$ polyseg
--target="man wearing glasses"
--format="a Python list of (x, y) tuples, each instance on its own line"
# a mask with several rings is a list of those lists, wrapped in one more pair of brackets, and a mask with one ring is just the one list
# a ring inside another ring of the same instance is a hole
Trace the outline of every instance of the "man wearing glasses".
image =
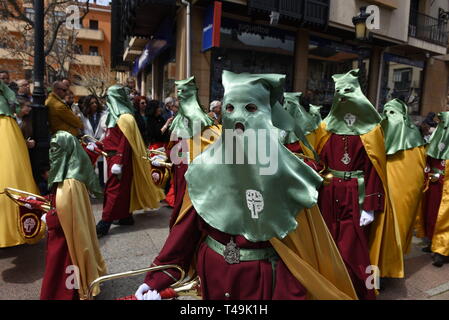
[(81, 119), (77, 117), (67, 104), (63, 101), (68, 91), (67, 85), (60, 81), (53, 82), (52, 90), (47, 99), (45, 104), (48, 109), (48, 116), (51, 135), (55, 134), (58, 130), (66, 131), (70, 133), (75, 136), (80, 135), (81, 131), (79, 130), (83, 129), (83, 125)]

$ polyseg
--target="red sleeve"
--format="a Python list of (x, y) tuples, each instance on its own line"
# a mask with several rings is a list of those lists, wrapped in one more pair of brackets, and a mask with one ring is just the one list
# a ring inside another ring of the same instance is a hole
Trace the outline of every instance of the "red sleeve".
[(368, 211), (384, 211), (384, 191), (382, 182), (375, 168), (367, 156), (367, 159), (364, 172), (365, 172), (365, 196), (363, 206), (363, 210)]
[(122, 165), (123, 163), (123, 159), (124, 155), (130, 152), (132, 152), (131, 147), (125, 135), (120, 130), (121, 136), (120, 134), (120, 138), (116, 147), (116, 154), (113, 156), (111, 158), (112, 163)]
[[(174, 264), (180, 266), (184, 271), (188, 272), (191, 263), (202, 234), (199, 225), (199, 219), (195, 209), (192, 208), (181, 221), (172, 228), (166, 241), (160, 253), (153, 262), (152, 266), (158, 265), (156, 266)], [(180, 271), (170, 269), (163, 271), (150, 272), (146, 274), (145, 283), (155, 290), (160, 291), (168, 287), (179, 279), (180, 275)]]

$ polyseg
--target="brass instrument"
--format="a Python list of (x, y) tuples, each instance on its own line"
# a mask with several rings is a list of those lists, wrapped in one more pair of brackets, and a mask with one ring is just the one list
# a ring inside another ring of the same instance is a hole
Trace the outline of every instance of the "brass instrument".
[[(166, 156), (166, 153), (163, 151), (156, 149), (152, 150), (146, 149), (147, 150), (147, 154), (146, 156), (142, 156), (142, 158), (151, 162), (151, 159), (150, 154), (153, 153), (159, 155)], [(160, 161), (157, 160), (157, 161), (160, 165), (160, 167), (171, 169), (173, 165), (173, 163)]]
[[(326, 186), (330, 184), (333, 178), (333, 174), (329, 172), (327, 172), (327, 168), (326, 166), (320, 159), (320, 163), (321, 161), (323, 165), (323, 169), (318, 172), (318, 173), (323, 179), (323, 185)], [(307, 155), (298, 153), (293, 153), (298, 157), (304, 159), (313, 160), (311, 161), (316, 161), (316, 159)]]
[[(88, 135), (84, 135), (79, 139), (82, 144), (86, 145), (90, 142), (98, 143), (102, 143), (101, 142), (93, 137), (92, 137)], [(105, 152), (101, 150), (98, 150), (104, 157), (108, 157), (108, 154)]]
[[(181, 272), (180, 279), (176, 282), (169, 288), (160, 292), (162, 298), (168, 294), (171, 297), (182, 296), (188, 296), (199, 297), (198, 287), (199, 289), (199, 279), (198, 277), (188, 282), (185, 282), (185, 273), (183, 269), (179, 266), (175, 265), (164, 265), (162, 266), (157, 266), (149, 267), (132, 271), (125, 272), (107, 275), (100, 277), (95, 280), (90, 284), (87, 296), (88, 301), (93, 299), (93, 295), (92, 295), (94, 288), (98, 286), (102, 283), (107, 281), (134, 276), (146, 273), (152, 271), (157, 271), (169, 269), (176, 269)], [(164, 294), (165, 291), (167, 294)]]
[(430, 174), (429, 172), (428, 179), (433, 183), (434, 183), (438, 182), (441, 175), (438, 173), (431, 172)]
[(45, 202), (41, 206), (42, 209), (46, 212), (50, 211), (52, 208), (51, 204), (49, 200), (39, 195), (38, 195), (28, 192), (8, 187), (4, 189), (4, 193), (19, 206), (24, 204), (20, 201), (21, 198), (30, 196), (35, 198), (40, 201)]

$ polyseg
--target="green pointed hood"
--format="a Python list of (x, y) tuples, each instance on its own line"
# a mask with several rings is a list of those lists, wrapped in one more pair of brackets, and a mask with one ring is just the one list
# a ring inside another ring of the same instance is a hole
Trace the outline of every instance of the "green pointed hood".
[(381, 116), (362, 92), (358, 79), (359, 70), (357, 69), (344, 74), (333, 75), (336, 91), (330, 113), (324, 120), (327, 126), (326, 129), (336, 134), (345, 135), (362, 135), (367, 133), (374, 129), (381, 121)]
[(323, 106), (310, 105), (309, 113), (313, 119), (315, 123), (316, 127), (318, 127), (322, 121), (321, 113), (320, 110), (321, 110)]
[(106, 103), (108, 108), (108, 115), (106, 120), (106, 124), (108, 128), (115, 127), (118, 119), (122, 114), (133, 114), (133, 103), (129, 97), (130, 89), (121, 85), (114, 85), (107, 89), (107, 99)]
[(283, 238), (297, 227), (296, 216), (304, 208), (309, 208), (317, 203), (318, 189), (323, 181), (319, 175), (280, 143), (278, 124), (283, 129), (293, 130), (294, 122), (278, 101), (281, 97), (285, 76), (276, 74), (237, 74), (227, 71), (223, 71), (222, 82), (225, 89), (223, 103), (223, 133), (218, 140), (190, 163), (186, 176), (188, 191), (194, 207), (200, 216), (211, 226), (223, 232), (234, 235), (241, 235), (252, 242), (265, 241), (274, 237)]
[[(299, 93), (284, 93), (284, 109), (292, 116), (295, 121), (295, 123), (302, 131), (306, 135), (307, 135), (314, 131), (317, 127), (316, 123), (312, 117), (304, 108), (300, 103), (299, 100), (303, 93), (297, 92)], [(294, 132), (288, 132), (286, 137), (285, 142), (289, 144), (294, 142), (299, 141), (299, 139)]]
[(15, 108), (10, 106), (18, 105), (18, 102), (17, 102), (15, 93), (2, 81), (4, 80), (0, 80), (0, 115), (3, 115), (13, 117), (14, 110)]
[(402, 101), (398, 99), (395, 99), (385, 104), (383, 114), (383, 119), (381, 123), (384, 133), (385, 138), (386, 154), (388, 155), (392, 155), (399, 151), (411, 149), (425, 144), (419, 129), (416, 127), (408, 114), (407, 105)]
[(66, 179), (75, 179), (85, 184), (88, 190), (97, 196), (102, 196), (102, 190), (99, 184), (98, 178), (89, 157), (77, 139), (71, 134), (65, 131), (59, 131), (52, 136), (50, 143), (49, 157), (50, 161), (50, 168), (48, 181), (49, 189), (52, 188), (53, 184), (62, 182)]
[(440, 112), (438, 115), (439, 120), (440, 120), (438, 125), (431, 137), (430, 140), (427, 151), (427, 155), (428, 155), (435, 159), (449, 160), (449, 111), (445, 112)]
[(170, 127), (173, 135), (187, 139), (201, 132), (203, 128), (214, 124), (214, 121), (204, 112), (199, 103), (198, 94), (198, 89), (196, 85), (194, 76), (184, 80), (176, 81), (175, 82), (177, 89), (177, 94), (179, 101), (179, 110)]

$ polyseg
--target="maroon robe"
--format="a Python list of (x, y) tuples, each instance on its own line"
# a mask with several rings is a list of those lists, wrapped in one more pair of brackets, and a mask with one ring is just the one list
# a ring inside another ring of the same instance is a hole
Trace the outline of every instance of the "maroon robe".
[(296, 153), (302, 153), (302, 149), (300, 144), (299, 141), (296, 141), (296, 142), (289, 144), (285, 144), (285, 147), (289, 149), (291, 152)]
[[(104, 151), (115, 154), (107, 158), (107, 173), (108, 175), (104, 193), (103, 211), (102, 218), (103, 221), (109, 222), (130, 217), (133, 213), (130, 213), (131, 187), (133, 175), (132, 158), (132, 148), (125, 136), (118, 126), (117, 124), (115, 127), (107, 129), (106, 135), (103, 141), (102, 140)], [(122, 174), (119, 176), (111, 173), (111, 169), (114, 164), (122, 165)]]
[(319, 198), (319, 206), (325, 221), (346, 265), (359, 299), (375, 299), (375, 292), (366, 288), (365, 282), (370, 274), (366, 273), (366, 269), (370, 264), (368, 243), (370, 226), (360, 227), (361, 210), (370, 211), (382, 211), (384, 207), (384, 192), (382, 183), (366, 152), (359, 136), (348, 136), (348, 152), (351, 159), (350, 163), (346, 165), (340, 160), (344, 157), (345, 144), (342, 135), (332, 134), (323, 149), (320, 155), (321, 160), (331, 169), (341, 171), (356, 171), (360, 170), (364, 172), (365, 196), (362, 209), (359, 204), (358, 180), (354, 178), (346, 180), (334, 177), (330, 185), (321, 187)]
[[(162, 265), (173, 264), (181, 266), (184, 270), (188, 270), (191, 263), (195, 258), (197, 271), (201, 281), (202, 298), (208, 300), (237, 300), (306, 299), (306, 290), (289, 271), (281, 259), (276, 262), (275, 286), (273, 291), (273, 272), (272, 265), (268, 260), (246, 261), (235, 264), (228, 264), (221, 255), (209, 248), (206, 243), (202, 242), (203, 235), (208, 235), (223, 244), (227, 244), (230, 240), (230, 236), (211, 227), (196, 213), (195, 209), (191, 208), (184, 218), (172, 228), (163, 248), (152, 265)], [(149, 272), (144, 280), (151, 288), (160, 291), (168, 287), (180, 276), (178, 270), (168, 270), (174, 279), (161, 272)], [(271, 247), (270, 242), (250, 242), (242, 236), (234, 236), (234, 242), (241, 248), (254, 249)]]
[[(424, 196), (424, 209), (423, 220), (425, 235), (430, 241), (433, 237), (433, 236), (437, 219), (440, 205), (442, 197), (444, 177), (442, 174), (437, 182), (429, 182), (429, 187)], [(431, 169), (434, 168), (444, 171), (445, 169), (445, 160), (439, 160), (428, 156), (427, 159), (427, 167)], [(429, 175), (426, 175), (427, 180)]]
[(186, 188), (186, 181), (184, 176), (188, 168), (188, 164), (180, 163), (182, 164), (174, 165), (173, 168), (174, 191), (175, 197), (174, 204), (172, 213), (169, 224), (170, 230), (175, 223), (177, 219), (181, 209)]
[[(78, 289), (68, 289), (66, 286), (66, 282), (69, 276), (74, 275), (71, 273), (66, 273), (67, 267), (72, 264), (64, 233), (61, 225), (60, 224), (56, 210), (53, 209), (46, 214), (46, 221), (48, 229), (47, 234), (46, 263), (44, 275), (42, 283), (40, 298), (42, 300), (79, 300)], [(56, 208), (55, 197), (53, 194), (51, 197), (53, 208)], [(69, 280), (69, 284), (74, 282)]]

